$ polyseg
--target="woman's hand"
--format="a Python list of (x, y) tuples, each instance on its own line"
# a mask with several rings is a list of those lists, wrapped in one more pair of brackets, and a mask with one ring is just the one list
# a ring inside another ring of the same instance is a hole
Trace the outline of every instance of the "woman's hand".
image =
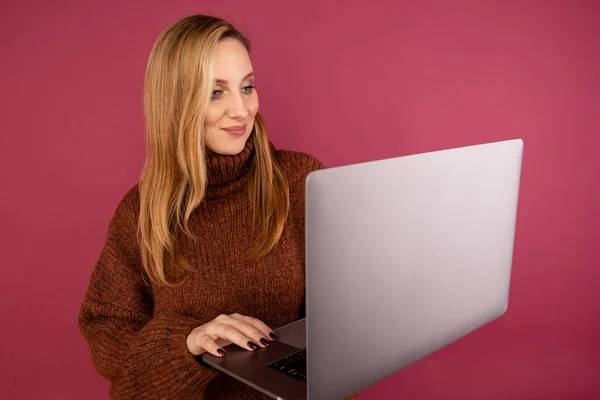
[(225, 352), (222, 347), (228, 344), (233, 343), (245, 349), (252, 351), (261, 347), (265, 347), (269, 346), (269, 342), (278, 339), (269, 327), (261, 321), (257, 319), (235, 313), (230, 315), (220, 315), (213, 320), (205, 324), (194, 329), (187, 337), (187, 346), (189, 351), (194, 355), (200, 355), (207, 352), (216, 356), (223, 356)]

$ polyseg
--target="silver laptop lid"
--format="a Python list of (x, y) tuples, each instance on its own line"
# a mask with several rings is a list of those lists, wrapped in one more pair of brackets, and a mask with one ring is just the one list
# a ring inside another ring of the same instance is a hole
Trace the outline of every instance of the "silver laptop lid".
[(507, 308), (523, 144), (522, 140), (512, 140), (321, 170), (311, 173), (307, 179), (306, 201), (307, 356), (308, 400), (341, 398), (369, 386), (458, 339), (504, 313)]

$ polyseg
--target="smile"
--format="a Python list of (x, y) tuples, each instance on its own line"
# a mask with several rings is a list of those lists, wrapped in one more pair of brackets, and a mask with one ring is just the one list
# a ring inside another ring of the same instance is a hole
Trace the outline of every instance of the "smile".
[(220, 128), (223, 130), (234, 135), (239, 136), (244, 135), (246, 131), (247, 127), (247, 125), (239, 125), (237, 126), (233, 126), (225, 128)]

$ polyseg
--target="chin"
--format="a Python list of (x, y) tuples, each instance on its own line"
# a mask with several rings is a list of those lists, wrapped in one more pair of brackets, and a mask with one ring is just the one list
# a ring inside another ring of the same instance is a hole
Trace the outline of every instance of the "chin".
[(233, 140), (227, 140), (210, 149), (215, 153), (223, 155), (236, 155), (240, 153), (245, 147), (247, 140), (249, 140), (249, 137), (240, 137), (239, 139)]

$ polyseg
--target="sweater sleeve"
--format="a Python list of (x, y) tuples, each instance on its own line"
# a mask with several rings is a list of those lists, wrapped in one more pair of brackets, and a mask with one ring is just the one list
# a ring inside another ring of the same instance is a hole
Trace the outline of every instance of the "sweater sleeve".
[(174, 315), (153, 315), (152, 291), (143, 272), (140, 253), (136, 238), (135, 196), (131, 190), (119, 204), (110, 222), (105, 243), (91, 276), (89, 286), (80, 309), (79, 318), (79, 329), (90, 348), (92, 361), (97, 371), (111, 382), (110, 396), (114, 399), (185, 399), (202, 398), (207, 385), (218, 373), (201, 365), (187, 349), (186, 339), (191, 330), (203, 323), (191, 317)]

